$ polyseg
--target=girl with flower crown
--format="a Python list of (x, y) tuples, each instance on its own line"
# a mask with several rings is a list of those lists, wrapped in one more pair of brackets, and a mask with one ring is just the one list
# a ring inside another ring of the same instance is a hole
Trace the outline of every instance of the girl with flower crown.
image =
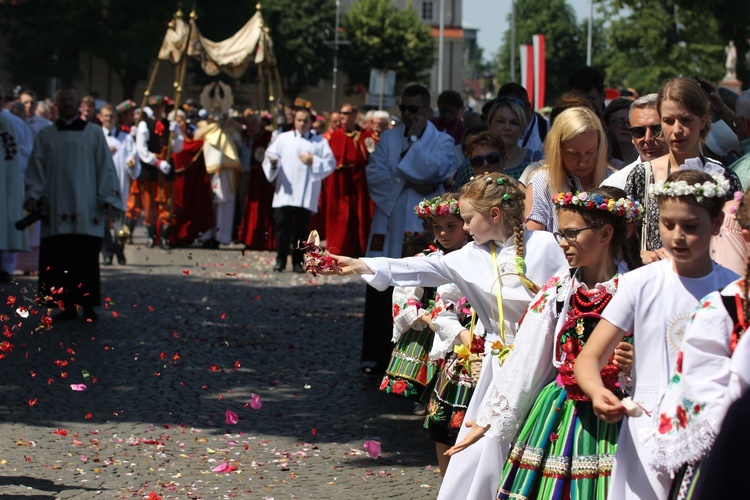
[[(750, 344), (744, 335), (748, 325), (749, 312), (747, 291), (750, 278), (750, 260), (748, 260), (744, 277), (702, 298), (688, 324), (669, 386), (655, 413), (658, 424), (652, 431), (655, 445), (651, 466), (675, 476), (669, 498), (686, 498), (705, 457), (712, 446), (730, 405), (750, 387), (750, 367), (747, 362), (750, 357)], [(750, 241), (750, 201), (743, 196), (737, 214), (744, 241)], [(716, 498), (731, 498), (735, 496), (716, 494)]]
[[(435, 363), (429, 357), (434, 338), (432, 318), (440, 312), (443, 306), (436, 307), (436, 287), (409, 286), (405, 287), (398, 286), (394, 288), (392, 303), (393, 319), (393, 332), (392, 341), (396, 344), (380, 387), (381, 391), (419, 401), (428, 382), (431, 378)], [(449, 192), (440, 196), (424, 200), (414, 207), (416, 214), (433, 233), (436, 245), (432, 245), (419, 255), (426, 256), (435, 252), (447, 254), (462, 247), (466, 240), (457, 200)]]
[[(474, 241), (447, 255), (435, 255), (424, 258), (373, 258), (355, 259), (333, 255), (336, 264), (333, 273), (343, 274), (358, 273), (371, 286), (382, 290), (390, 284), (405, 286), (434, 286), (454, 282), (469, 300), (485, 330), (485, 353), (490, 352), (492, 343), (500, 342), (499, 350), (507, 353), (515, 338), (517, 324), (540, 284), (545, 283), (553, 274), (568, 268), (564, 256), (550, 232), (525, 232), (523, 221), (524, 196), (515, 181), (501, 174), (493, 173), (475, 179), (462, 187), (459, 200), (465, 230), (469, 232)], [(441, 488), (440, 497), (454, 499), (473, 497), (471, 489), (476, 485), (486, 491), (490, 490), (489, 484), (497, 483), (507, 445), (504, 450), (496, 440), (486, 440), (452, 460)], [(480, 377), (465, 416), (466, 420), (474, 420), (493, 379), (498, 376), (503, 356), (485, 356)], [(467, 430), (463, 427), (458, 436), (459, 441)]]
[[(554, 234), (571, 268), (554, 275), (536, 296), (527, 310), (520, 328), (517, 341), (491, 391), (490, 396), (465, 440), (448, 451), (451, 455), (460, 452), (485, 433), (507, 443), (515, 439), (497, 490), (497, 498), (533, 498), (552, 499), (570, 495), (572, 499), (605, 498), (619, 425), (597, 422), (590, 401), (580, 390), (573, 374), (576, 357), (599, 320), (601, 312), (617, 291), (619, 274), (641, 265), (638, 253), (629, 244), (633, 221), (641, 216), (642, 210), (638, 203), (624, 197), (624, 192), (616, 188), (601, 188), (579, 193), (560, 193), (550, 198), (556, 207), (559, 229)], [(618, 375), (630, 367), (632, 347), (626, 342), (620, 342), (603, 371), (609, 386), (620, 394)]]
[(602, 317), (577, 359), (574, 374), (583, 392), (591, 399), (595, 414), (608, 423), (620, 422), (626, 411), (624, 405), (603, 380), (601, 370), (608, 361), (611, 351), (624, 336), (633, 331), (634, 361), (631, 374), (635, 381), (632, 399), (641, 407), (628, 412), (628, 417), (622, 422), (609, 491), (609, 499), (666, 499), (673, 479), (667, 473), (653, 468), (655, 419), (648, 416), (655, 410), (673, 375), (685, 328), (700, 298), (736, 280), (737, 274), (713, 262), (709, 250), (711, 235), (718, 233), (724, 218), (723, 207), (730, 183), (719, 172), (711, 176), (701, 170), (688, 170), (684, 168), (669, 175), (666, 182), (656, 182), (649, 193), (658, 200), (660, 237), (669, 257), (621, 276), (617, 293), (602, 313)]

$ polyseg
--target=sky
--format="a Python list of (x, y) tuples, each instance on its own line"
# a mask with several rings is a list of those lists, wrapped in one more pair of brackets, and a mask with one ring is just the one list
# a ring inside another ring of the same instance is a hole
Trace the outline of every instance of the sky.
[[(484, 58), (489, 61), (499, 49), (503, 35), (508, 28), (507, 17), (510, 12), (510, 0), (463, 0), (463, 22), (479, 28), (478, 37), (478, 45), (484, 49)], [(579, 19), (589, 18), (589, 0), (566, 0), (572, 6)]]

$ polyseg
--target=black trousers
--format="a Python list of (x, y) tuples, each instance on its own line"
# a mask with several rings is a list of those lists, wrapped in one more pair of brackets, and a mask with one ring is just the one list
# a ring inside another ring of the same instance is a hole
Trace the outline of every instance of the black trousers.
[(122, 227), (125, 222), (124, 213), (116, 216), (108, 216), (105, 226), (104, 239), (102, 249), (102, 255), (106, 258), (111, 258), (114, 254), (120, 259), (124, 259), (124, 246), (117, 237), (118, 230)]
[[(77, 306), (84, 307), (92, 307), (99, 306), (101, 302), (100, 285), (99, 252), (102, 247), (103, 238), (78, 234), (66, 234), (42, 238), (40, 242), (39, 257), (39, 292), (43, 302), (54, 303), (61, 301), (66, 309)], [(45, 301), (45, 296), (52, 299)]]
[(302, 207), (286, 206), (274, 209), (274, 226), (277, 249), (277, 262), (285, 266), (290, 247), (294, 248), (292, 251), (292, 264), (302, 264), (304, 252), (298, 249), (299, 243), (307, 240), (312, 212)]
[(381, 292), (367, 285), (366, 290), (361, 361), (366, 362), (374, 362), (384, 370), (389, 362), (393, 349), (393, 345), (391, 341), (393, 328), (392, 303), (393, 286)]

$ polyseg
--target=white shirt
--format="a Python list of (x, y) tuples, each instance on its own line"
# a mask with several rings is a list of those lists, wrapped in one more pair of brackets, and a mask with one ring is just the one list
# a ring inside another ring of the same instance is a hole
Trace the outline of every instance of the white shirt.
[(617, 171), (604, 180), (600, 185), (603, 186), (616, 187), (625, 191), (625, 185), (630, 174), (630, 173), (635, 167), (644, 162), (642, 161), (640, 155), (636, 160)]
[[(140, 174), (141, 169), (141, 165), (136, 152), (135, 142), (132, 136), (118, 128), (108, 129), (101, 127), (112, 155), (113, 162), (116, 168), (123, 206), (126, 206), (129, 194), (129, 190), (132, 180), (137, 179)], [(132, 168), (127, 165), (131, 159), (135, 161), (135, 165)]]
[[(155, 154), (148, 149), (148, 143), (150, 135), (146, 121), (143, 120), (138, 123), (136, 130), (135, 140), (137, 152), (141, 162), (150, 165), (157, 165), (158, 159)], [(184, 136), (180, 127), (175, 127), (173, 135), (171, 153), (179, 153), (183, 150)], [(163, 134), (169, 134), (169, 128)], [(163, 160), (168, 161), (168, 159)]]
[[(265, 157), (262, 165), (265, 175), (269, 182), (275, 183), (275, 190), (272, 207), (277, 208), (287, 206), (291, 206), (304, 208), (317, 214), (319, 196), (323, 179), (334, 171), (336, 162), (328, 143), (323, 137), (310, 132), (305, 137), (295, 130), (291, 130), (280, 134), (269, 146), (265, 153)], [(299, 155), (313, 153), (312, 165), (308, 166), (300, 160)], [(271, 158), (277, 159), (277, 167), (273, 168)]]

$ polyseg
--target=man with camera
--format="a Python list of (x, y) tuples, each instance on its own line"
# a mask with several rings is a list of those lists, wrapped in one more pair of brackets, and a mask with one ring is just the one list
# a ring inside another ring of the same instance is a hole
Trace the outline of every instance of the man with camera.
[(75, 89), (69, 87), (58, 90), (55, 97), (59, 118), (53, 125), (40, 131), (35, 140), (25, 177), (27, 187), (25, 207), (28, 212), (39, 212), (42, 222), (39, 262), (39, 293), (42, 303), (57, 304), (62, 310), (53, 316), (53, 321), (77, 319), (77, 308), (82, 308), (84, 319), (89, 322), (95, 321), (99, 318), (94, 310), (101, 302), (98, 254), (101, 249), (107, 215), (114, 210), (123, 211), (118, 179), (109, 148), (101, 127), (81, 119), (78, 114), (80, 102)]

